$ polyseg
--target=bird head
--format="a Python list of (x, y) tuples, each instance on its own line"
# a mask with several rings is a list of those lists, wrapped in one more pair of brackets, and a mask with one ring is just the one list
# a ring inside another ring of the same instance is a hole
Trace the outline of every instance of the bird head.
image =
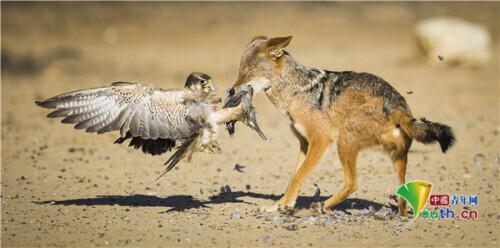
[(212, 81), (211, 77), (208, 75), (204, 73), (197, 72), (193, 72), (188, 76), (186, 80), (185, 87), (186, 88), (206, 94), (209, 94), (215, 91), (216, 89), (215, 85)]

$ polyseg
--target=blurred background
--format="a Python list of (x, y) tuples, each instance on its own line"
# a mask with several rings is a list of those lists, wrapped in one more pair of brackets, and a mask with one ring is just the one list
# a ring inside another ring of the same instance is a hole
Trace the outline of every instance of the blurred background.
[[(292, 238), (294, 233), (285, 230), (277, 244), (298, 245), (302, 244), (331, 245), (334, 241), (346, 245), (376, 245), (383, 241), (388, 245), (440, 244), (497, 246), (498, 208), (498, 190), (499, 115), (499, 28), (500, 4), (496, 2), (400, 2), (396, 3), (338, 2), (305, 3), (297, 2), (102, 2), (1, 2), (2, 182), (2, 244), (11, 246), (99, 244), (126, 245), (178, 244), (177, 239), (201, 245), (208, 239), (215, 245), (242, 245), (257, 241), (262, 245), (271, 245), (261, 237), (274, 228), (254, 219), (230, 224), (225, 230), (236, 230), (237, 236), (225, 236), (227, 232), (218, 229), (227, 218), (223, 216), (225, 204), (212, 205), (211, 216), (201, 220), (195, 215), (188, 219), (184, 213), (160, 215), (158, 208), (144, 208), (147, 204), (129, 195), (156, 193), (162, 196), (150, 199), (161, 208), (189, 203), (169, 201), (168, 195), (184, 194), (197, 199), (207, 199), (207, 192), (217, 192), (220, 185), (229, 185), (235, 190), (244, 190), (251, 186), (251, 192), (282, 195), (295, 166), (298, 144), (289, 131), (288, 123), (263, 95), (254, 100), (261, 126), (272, 141), (264, 144), (253, 131), (238, 125), (235, 137), (221, 136), (226, 149), (220, 156), (199, 155), (193, 164), (183, 164), (161, 183), (153, 182), (167, 157), (151, 157), (111, 143), (117, 134), (87, 135), (43, 117), (48, 113), (32, 103), (71, 90), (107, 85), (116, 81), (138, 82), (163, 88), (180, 88), (189, 72), (204, 71), (215, 79), (220, 97), (236, 78), (240, 58), (248, 42), (256, 35), (277, 36), (294, 35), (287, 50), (302, 64), (323, 69), (364, 71), (373, 73), (387, 80), (407, 99), (415, 116), (446, 123), (456, 129), (458, 144), (447, 154), (442, 156), (436, 146), (414, 145), (408, 173), (408, 179), (423, 179), (438, 183), (439, 191), (479, 194), (484, 218), (473, 223), (451, 222), (439, 225), (423, 223), (429, 232), (385, 236), (389, 232), (378, 223), (343, 227), (350, 235), (319, 228), (301, 230), (309, 239)], [(472, 66), (463, 66), (460, 61), (447, 64), (451, 56), (437, 52), (425, 52), (417, 38), (416, 28), (422, 21), (436, 17), (453, 17), (478, 26), (488, 37), (486, 52), (490, 57)], [(360, 189), (353, 197), (386, 204), (388, 195), (394, 192), (397, 182), (388, 159), (378, 153), (367, 151), (359, 159)], [(303, 187), (303, 194), (312, 195), (317, 182), (322, 188), (324, 197), (333, 194), (341, 185), (343, 176), (334, 146)], [(34, 204), (33, 201), (89, 199), (64, 208)], [(116, 203), (96, 200), (96, 195), (122, 195), (125, 200)], [(82, 207), (104, 205), (104, 208), (88, 209), (86, 215), (96, 219), (90, 224), (81, 219)], [(274, 197), (250, 198), (256, 205), (270, 205)], [(136, 223), (115, 218), (118, 212), (132, 207), (126, 214)], [(198, 231), (199, 222), (214, 225), (195, 237), (188, 236)], [(247, 165), (246, 173), (237, 173), (232, 169), (235, 163)], [(484, 165), (478, 168), (472, 160), (476, 154), (482, 154)], [(159, 217), (161, 221), (182, 221), (180, 226), (153, 223)], [(121, 236), (142, 237), (126, 243)], [(236, 205), (243, 210), (258, 208), (253, 205)], [(173, 229), (176, 237), (164, 235)]]
[(240, 56), (245, 46), (254, 35), (276, 36), (281, 35), (292, 35), (296, 38), (289, 49), (297, 59), (307, 65), (340, 70), (381, 70), (388, 67), (403, 67), (409, 64), (416, 46), (414, 40), (414, 27), (420, 20), (437, 16), (454, 16), (486, 26), (492, 32), (493, 40), (497, 41), (498, 29), (498, 3), (435, 3), (431, 2), (373, 3), (324, 2), (320, 3), (200, 3), (196, 2), (98, 3), (70, 2), (50, 3), (2, 3), (2, 69), (4, 73), (36, 77), (37, 82), (58, 73), (58, 83), (74, 82), (79, 84), (87, 82), (105, 83), (116, 80), (128, 80), (176, 86), (181, 84), (187, 74), (194, 70), (207, 71), (217, 78), (221, 87), (229, 84), (235, 77)]

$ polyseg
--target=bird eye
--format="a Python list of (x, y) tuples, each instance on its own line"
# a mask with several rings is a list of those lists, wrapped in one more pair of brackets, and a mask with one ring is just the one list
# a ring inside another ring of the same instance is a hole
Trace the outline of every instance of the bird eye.
[(201, 82), (203, 88), (210, 88), (210, 83), (212, 83), (208, 80), (203, 80), (202, 83)]
[(232, 95), (236, 93), (235, 92), (234, 88), (231, 88), (228, 93), (230, 94), (228, 95)]

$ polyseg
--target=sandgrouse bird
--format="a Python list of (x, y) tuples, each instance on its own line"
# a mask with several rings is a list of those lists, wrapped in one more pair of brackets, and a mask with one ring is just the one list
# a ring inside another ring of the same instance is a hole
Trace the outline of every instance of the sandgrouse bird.
[[(166, 170), (162, 175), (172, 169), (181, 160), (185, 158), (190, 160), (193, 152), (215, 153), (221, 151), (217, 138), (218, 124), (239, 120), (246, 120), (245, 116), (255, 116), (247, 111), (254, 111), (248, 103), (216, 110), (216, 104), (221, 101), (214, 96), (215, 86), (207, 74), (194, 72), (188, 76), (184, 88), (167, 90), (153, 88), (136, 83), (120, 82), (113, 83), (109, 86), (75, 91), (59, 95), (43, 101), (37, 101), (36, 105), (56, 110), (46, 116), (50, 118), (64, 117), (61, 122), (76, 124), (75, 129), (84, 129), (88, 132), (96, 132), (100, 134), (112, 131), (120, 131), (120, 137), (114, 142), (120, 144), (130, 139), (130, 146), (152, 155), (159, 155), (169, 151), (176, 147), (174, 154), (165, 162)], [(252, 91), (242, 97), (243, 102), (251, 102)]]

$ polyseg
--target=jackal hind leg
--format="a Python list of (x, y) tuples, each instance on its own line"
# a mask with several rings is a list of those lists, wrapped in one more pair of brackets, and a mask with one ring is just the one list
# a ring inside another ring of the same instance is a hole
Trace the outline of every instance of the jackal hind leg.
[[(407, 166), (407, 156), (409, 148), (411, 141), (408, 142), (404, 142), (407, 144), (402, 147), (393, 146), (389, 148), (388, 146), (384, 146), (386, 151), (392, 159), (394, 169), (398, 176), (399, 184), (400, 186), (406, 182), (405, 178)], [(399, 212), (401, 216), (407, 216), (407, 202), (403, 198), (399, 197), (398, 200), (398, 204)]]
[[(400, 185), (405, 183), (405, 177), (407, 165), (407, 155), (405, 154), (400, 157), (396, 158), (393, 158), (393, 163), (394, 169), (398, 175)], [(407, 204), (405, 200), (399, 196), (398, 201), (399, 212), (401, 216), (407, 216)]]
[(340, 203), (344, 200), (351, 194), (356, 191), (357, 187), (356, 165), (356, 161), (360, 148), (357, 146), (356, 141), (351, 135), (351, 134), (344, 130), (340, 130), (337, 142), (337, 147), (339, 158), (343, 167), (344, 171), (344, 184), (342, 188), (334, 195), (325, 201), (323, 207), (322, 211), (330, 209)]
[[(391, 158), (395, 172), (397, 173), (399, 182), (399, 186), (405, 183), (405, 178), (407, 166), (407, 162), (408, 152), (411, 146), (412, 141), (404, 131), (397, 128), (382, 135), (382, 137), (384, 142), (383, 147), (386, 152)], [(398, 200), (398, 204), (399, 212), (401, 216), (407, 216), (407, 202), (403, 198), (399, 197)]]

